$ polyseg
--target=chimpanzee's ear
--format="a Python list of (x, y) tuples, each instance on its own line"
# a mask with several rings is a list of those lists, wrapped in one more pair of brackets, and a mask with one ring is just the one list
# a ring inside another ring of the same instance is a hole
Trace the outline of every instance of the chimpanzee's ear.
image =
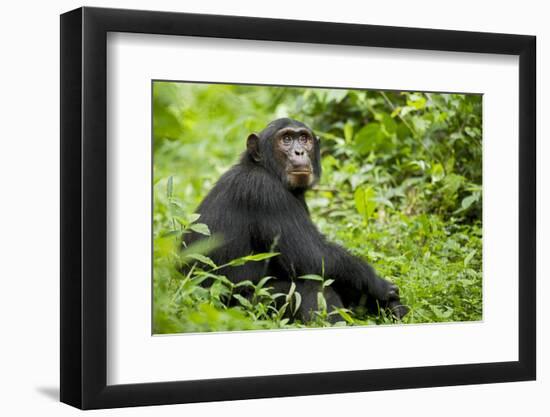
[(257, 134), (253, 133), (248, 136), (247, 141), (247, 149), (248, 153), (253, 160), (257, 162), (261, 160), (259, 144), (259, 138)]

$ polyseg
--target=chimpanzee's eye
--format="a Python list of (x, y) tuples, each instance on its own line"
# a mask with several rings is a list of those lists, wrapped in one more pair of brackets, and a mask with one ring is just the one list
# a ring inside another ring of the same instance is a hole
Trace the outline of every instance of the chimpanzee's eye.
[(284, 135), (282, 138), (283, 143), (287, 145), (291, 143), (292, 141), (292, 137), (291, 139), (290, 135)]
[(301, 143), (305, 143), (304, 144), (308, 142), (310, 138), (309, 137), (305, 135), (301, 135), (299, 139)]

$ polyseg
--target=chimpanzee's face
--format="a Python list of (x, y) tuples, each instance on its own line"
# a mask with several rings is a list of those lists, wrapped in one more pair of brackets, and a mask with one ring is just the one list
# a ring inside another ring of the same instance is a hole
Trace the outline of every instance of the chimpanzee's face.
[(287, 118), (282, 118), (273, 121), (263, 130), (259, 134), (251, 133), (247, 139), (247, 149), (246, 158), (264, 167), (279, 179), (289, 190), (304, 190), (310, 187), (319, 179), (321, 174), (320, 153), (320, 142), (311, 129), (301, 122)]
[(311, 186), (315, 179), (312, 162), (314, 158), (314, 150), (317, 140), (309, 129), (302, 127), (285, 127), (276, 132), (273, 139), (273, 149), (275, 157), (281, 165), (287, 184), (292, 188), (307, 188)]

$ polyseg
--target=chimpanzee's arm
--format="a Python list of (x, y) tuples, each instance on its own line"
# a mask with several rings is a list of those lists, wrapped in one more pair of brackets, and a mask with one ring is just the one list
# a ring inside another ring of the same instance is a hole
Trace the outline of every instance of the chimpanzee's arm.
[(276, 260), (289, 276), (298, 276), (308, 274), (316, 274), (321, 275), (323, 268), (325, 276), (352, 287), (363, 293), (367, 293), (382, 301), (399, 299), (397, 286), (377, 276), (372, 267), (360, 259), (352, 255), (342, 247), (327, 241), (312, 222), (304, 208), (297, 206), (292, 211), (282, 210), (278, 213), (272, 212), (270, 216), (263, 216), (257, 223), (257, 232), (262, 238), (264, 244), (270, 247), (271, 242), (277, 242), (277, 251), (281, 253)]

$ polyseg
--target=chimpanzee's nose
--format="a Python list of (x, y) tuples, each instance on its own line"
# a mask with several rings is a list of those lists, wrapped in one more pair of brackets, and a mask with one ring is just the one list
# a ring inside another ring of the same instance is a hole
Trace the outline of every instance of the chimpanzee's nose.
[(302, 149), (295, 149), (294, 151), (296, 156), (303, 156), (304, 154), (304, 150)]

